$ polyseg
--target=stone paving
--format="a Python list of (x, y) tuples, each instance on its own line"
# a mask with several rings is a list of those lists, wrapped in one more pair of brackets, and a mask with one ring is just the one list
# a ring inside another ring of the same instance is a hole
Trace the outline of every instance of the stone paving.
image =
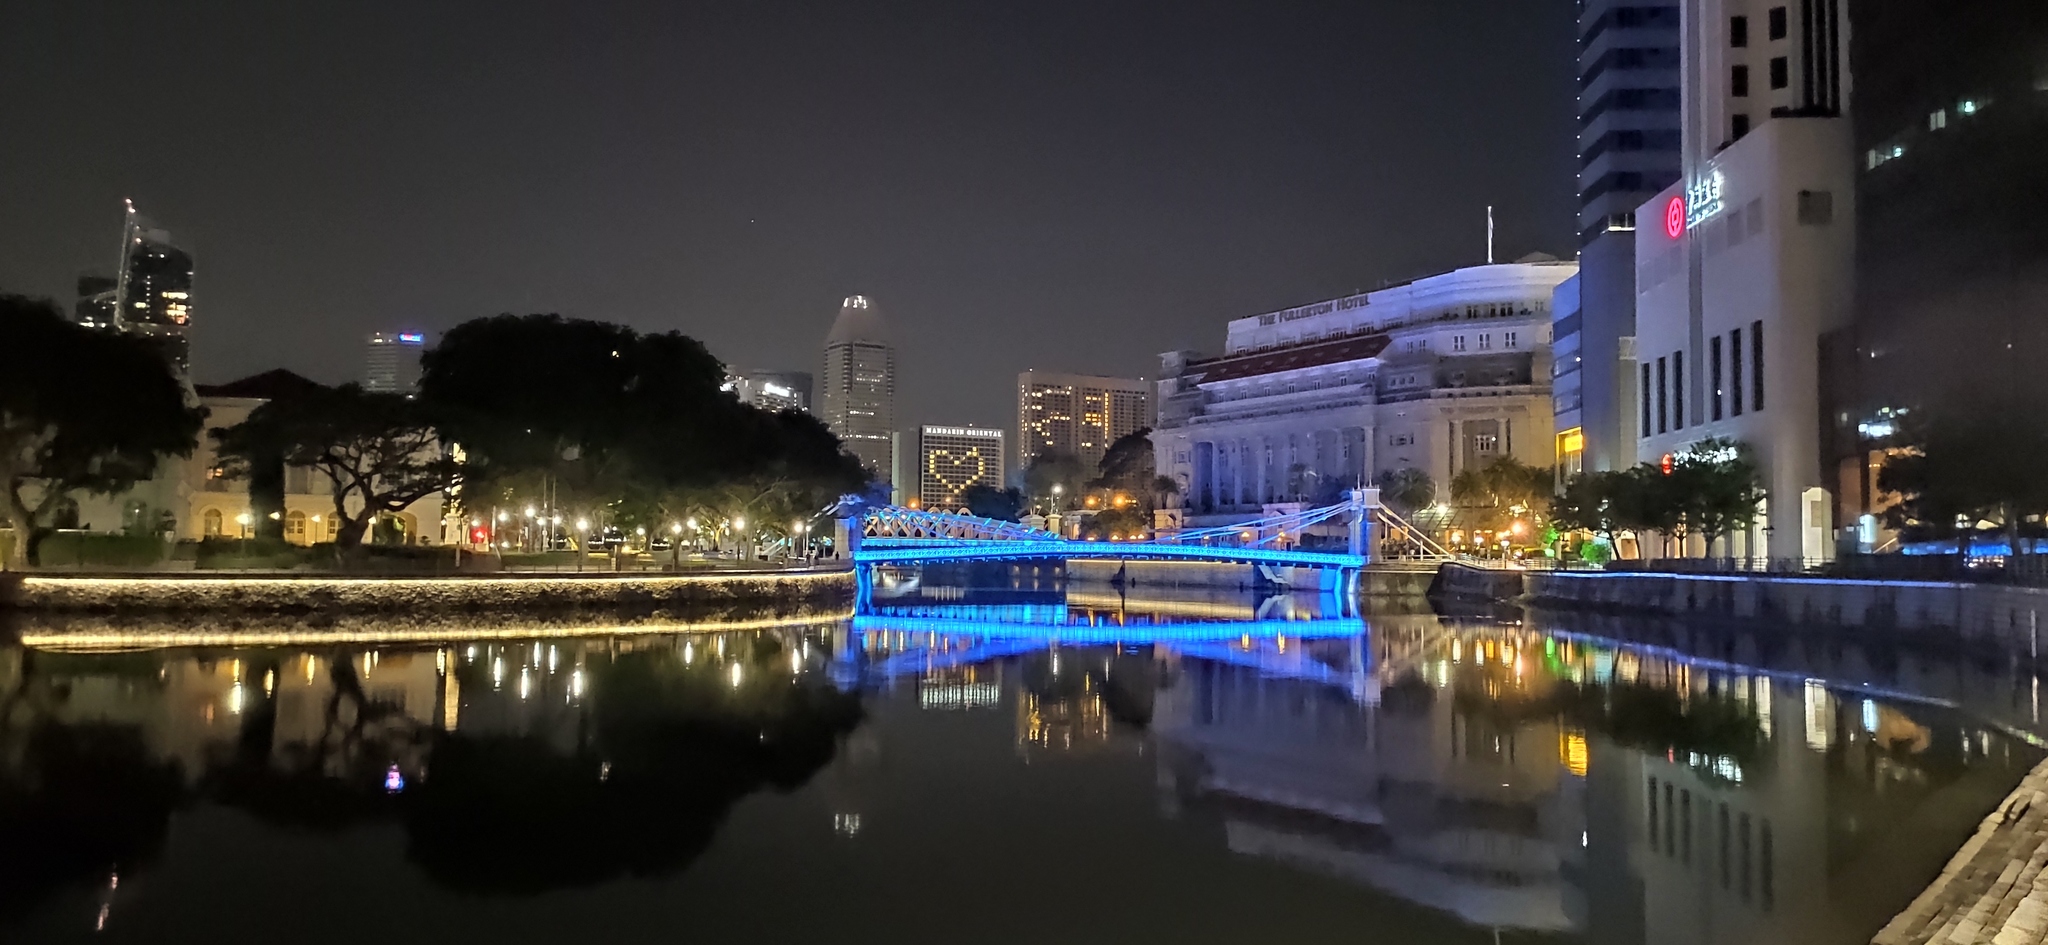
[(2048, 847), (2048, 761), (2030, 773), (2003, 803), (1982, 821), (1978, 830), (1959, 850), (1932, 884), (1873, 938), (1873, 945), (2020, 945), (2048, 942)]

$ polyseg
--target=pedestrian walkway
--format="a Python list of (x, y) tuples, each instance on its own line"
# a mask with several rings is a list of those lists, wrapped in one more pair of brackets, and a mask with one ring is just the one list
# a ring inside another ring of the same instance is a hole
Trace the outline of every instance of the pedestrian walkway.
[(1927, 889), (1873, 938), (1873, 945), (2025, 945), (2048, 942), (2048, 838), (2048, 762), (2043, 762), (1991, 813)]

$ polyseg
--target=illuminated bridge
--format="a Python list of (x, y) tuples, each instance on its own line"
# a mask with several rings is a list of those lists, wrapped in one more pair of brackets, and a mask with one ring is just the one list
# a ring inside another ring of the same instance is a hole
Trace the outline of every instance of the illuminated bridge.
[(1146, 541), (1076, 540), (1024, 525), (950, 513), (894, 507), (866, 507), (844, 501), (838, 506), (853, 561), (861, 565), (901, 565), (964, 561), (1048, 559), (1096, 559), (1138, 561), (1188, 561), (1252, 565), (1264, 569), (1305, 567), (1351, 573), (1370, 564), (1375, 525), (1387, 516), (1377, 501), (1377, 489), (1355, 490), (1346, 503), (1274, 515), (1217, 527), (1178, 530)]

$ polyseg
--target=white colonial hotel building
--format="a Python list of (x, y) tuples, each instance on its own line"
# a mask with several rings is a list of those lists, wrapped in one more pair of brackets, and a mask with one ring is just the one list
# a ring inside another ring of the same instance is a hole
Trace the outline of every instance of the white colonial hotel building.
[(1427, 471), (1444, 499), (1456, 473), (1508, 456), (1538, 467), (1554, 463), (1549, 304), (1553, 288), (1576, 273), (1576, 264), (1534, 255), (1517, 263), (1469, 267), (1384, 289), (1231, 321), (1222, 357), (1204, 358), (1185, 351), (1163, 353), (1154, 444), (1159, 473), (1179, 482), (1192, 525), (1208, 516), (1235, 517), (1271, 504), (1331, 497), (1350, 487), (1374, 485), (1384, 473), (1411, 467)]

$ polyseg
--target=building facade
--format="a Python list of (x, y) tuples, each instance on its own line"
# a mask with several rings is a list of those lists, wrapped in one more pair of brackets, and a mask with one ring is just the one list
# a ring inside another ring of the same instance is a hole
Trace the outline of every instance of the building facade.
[(1099, 464), (1108, 446), (1120, 438), (1151, 426), (1151, 384), (1146, 380), (1028, 371), (1019, 374), (1016, 463), (1020, 469), (1043, 451), (1056, 450), (1079, 456), (1090, 470)]
[(1236, 515), (1278, 502), (1329, 500), (1399, 469), (1422, 469), (1444, 493), (1455, 474), (1506, 457), (1545, 467), (1554, 463), (1549, 307), (1555, 287), (1575, 273), (1577, 265), (1540, 256), (1515, 263), (1470, 267), (1388, 288), (1232, 321), (1220, 358), (1173, 351), (1162, 356), (1158, 424), (1152, 435), (1159, 475), (1174, 478), (1195, 523), (1204, 515)]
[(426, 343), (424, 334), (417, 332), (373, 332), (368, 337), (365, 352), (365, 364), (362, 383), (366, 391), (409, 394), (416, 392), (421, 376), (421, 358)]
[[(189, 456), (163, 458), (151, 477), (116, 495), (74, 494), (59, 514), (60, 526), (88, 531), (154, 535), (187, 541), (257, 537), (263, 530), (261, 518), (272, 516), (285, 541), (306, 546), (336, 540), (341, 523), (336, 521), (332, 485), (325, 475), (307, 467), (285, 467), (282, 472), (283, 506), (267, 509), (252, 496), (250, 479), (227, 477), (214, 439), (202, 433)], [(245, 421), (258, 406), (287, 392), (318, 386), (311, 381), (285, 370), (273, 370), (220, 385), (197, 385), (192, 390), (198, 404), (207, 411), (208, 428), (229, 428)], [(388, 517), (384, 530), (366, 534), (363, 540), (423, 545), (444, 543), (461, 532), (444, 522), (447, 497), (437, 492)], [(351, 515), (361, 512), (360, 500), (351, 496), (348, 509)]]
[(972, 427), (924, 425), (919, 429), (918, 456), (918, 501), (923, 508), (938, 510), (953, 510), (965, 507), (964, 493), (976, 485), (1002, 489), (1005, 479), (1005, 435), (1003, 430)]
[(741, 402), (772, 412), (794, 410), (807, 413), (811, 411), (814, 376), (807, 372), (744, 370), (728, 368), (727, 386)]
[(1632, 337), (1635, 333), (1635, 208), (1680, 177), (1680, 12), (1677, 0), (1580, 0), (1578, 12), (1578, 116), (1580, 273), (1553, 305), (1554, 394), (1560, 470), (1604, 470), (1626, 467), (1634, 461), (1634, 431), (1629, 422), (1634, 396)]
[(895, 352), (881, 315), (868, 298), (856, 295), (845, 299), (827, 338), (820, 404), (826, 424), (843, 442), (845, 448), (882, 482), (893, 482), (895, 471)]
[(1855, 135), (1857, 258), (1854, 327), (1830, 344), (1829, 417), (1835, 424), (1833, 459), (1844, 523), (1868, 515), (1860, 541), (1871, 545), (1883, 500), (1874, 488), (1892, 418), (1902, 408), (1939, 418), (1958, 413), (2036, 414), (2048, 407), (2048, 391), (2031, 381), (2030, 369), (2048, 354), (2048, 231), (2041, 224), (2048, 211), (2048, 112), (2048, 5), (1987, 0), (1851, 4), (1851, 56), (1856, 80), (1848, 102)]
[(1795, 19), (1785, 6), (1750, 0), (1719, 0), (1688, 8), (1685, 26), (1685, 176), (1637, 211), (1650, 225), (1637, 229), (1636, 460), (1654, 463), (1710, 437), (1745, 443), (1760, 464), (1766, 496), (1760, 523), (1713, 553), (1758, 557), (1819, 559), (1832, 556), (1834, 514), (1823, 469), (1819, 365), (1821, 337), (1848, 324), (1855, 211), (1850, 129), (1840, 110), (1848, 80), (1839, 10), (1831, 0), (1805, 4)]

